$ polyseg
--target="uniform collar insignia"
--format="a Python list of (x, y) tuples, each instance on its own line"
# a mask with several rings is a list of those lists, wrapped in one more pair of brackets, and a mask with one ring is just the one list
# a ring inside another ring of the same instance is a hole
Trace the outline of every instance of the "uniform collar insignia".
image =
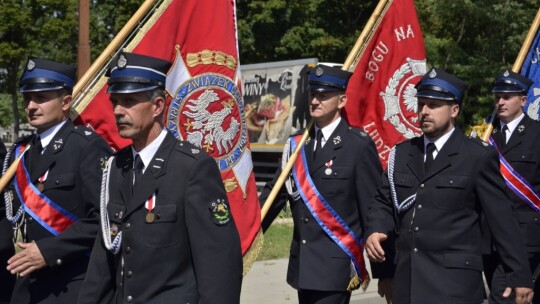
[(333, 141), (334, 145), (337, 145), (341, 143), (341, 139), (339, 135), (335, 137), (334, 136)]
[(498, 132), (498, 128), (494, 128), (493, 130), (493, 134), (496, 134)]
[(316, 76), (320, 76), (323, 75), (324, 71), (322, 67), (319, 66), (316, 70), (315, 72)]
[(504, 77), (508, 77), (510, 75), (508, 70), (506, 70), (503, 75)]
[(525, 129), (525, 125), (521, 124), (523, 125), (519, 125), (518, 128), (518, 130), (520, 133), (524, 131)]
[(63, 139), (61, 138), (53, 142), (53, 148), (55, 152), (61, 149), (63, 145)]

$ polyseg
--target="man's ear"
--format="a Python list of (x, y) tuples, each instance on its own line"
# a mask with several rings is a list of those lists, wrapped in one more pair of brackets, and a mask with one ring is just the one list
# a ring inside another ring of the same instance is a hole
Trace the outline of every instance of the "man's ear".
[(62, 110), (65, 112), (70, 110), (72, 103), (73, 99), (72, 95), (64, 95), (62, 98)]
[(154, 117), (157, 117), (163, 114), (165, 106), (165, 99), (162, 97), (156, 97), (153, 102), (154, 106)]
[(453, 103), (451, 106), (451, 116), (452, 118), (456, 118), (458, 116), (460, 109), (460, 105), (456, 103)]
[(344, 108), (347, 102), (347, 97), (345, 93), (340, 95), (339, 96), (339, 100), (338, 109), (340, 109)]

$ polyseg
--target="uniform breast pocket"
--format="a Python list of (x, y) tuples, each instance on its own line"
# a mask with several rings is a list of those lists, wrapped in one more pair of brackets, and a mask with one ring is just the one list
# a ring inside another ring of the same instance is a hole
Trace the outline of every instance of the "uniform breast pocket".
[(536, 152), (532, 151), (515, 151), (517, 152), (513, 152), (511, 156), (507, 157), (508, 162), (516, 163), (515, 162), (519, 163), (519, 162), (531, 164), (536, 163), (539, 157)]
[(122, 220), (125, 213), (125, 208), (122, 202), (115, 202), (111, 201), (107, 206), (109, 221), (113, 223), (120, 224), (122, 223)]
[(324, 189), (324, 192), (330, 194), (342, 195), (347, 193), (353, 185), (354, 181), (354, 173), (353, 168), (349, 167), (341, 167), (333, 166), (329, 169), (325, 169), (324, 174), (321, 178), (322, 184), (318, 187)]
[(410, 188), (414, 187), (417, 183), (417, 179), (412, 175), (399, 173), (394, 173), (393, 178), (394, 184), (398, 189), (399, 187), (406, 188)]
[(401, 202), (406, 198), (409, 197), (416, 192), (416, 188), (418, 181), (415, 176), (407, 174), (398, 173), (394, 173), (393, 178), (394, 185), (398, 193), (398, 197)]
[(433, 201), (434, 205), (438, 208), (445, 209), (459, 209), (464, 207), (465, 201), (462, 196), (463, 192), (467, 185), (469, 179), (467, 176), (453, 175), (440, 175), (436, 177), (435, 184), (436, 189), (437, 187), (436, 196), (437, 196)]
[(147, 246), (156, 248), (173, 246), (179, 243), (181, 231), (178, 230), (177, 215), (177, 208), (176, 204), (159, 204), (151, 211), (154, 215), (153, 219), (149, 221), (146, 216), (147, 212), (144, 213), (145, 217), (142, 221), (145, 221), (144, 231), (147, 232), (150, 237), (146, 238), (146, 242)]
[[(70, 193), (76, 186), (76, 175), (73, 173), (66, 173), (64, 174), (48, 175), (45, 180), (43, 184), (43, 194), (50, 198), (51, 200), (60, 205), (60, 207), (64, 209), (69, 212), (72, 212), (77, 209), (80, 202), (72, 197), (74, 194)], [(73, 199), (67, 199), (68, 197)]]
[(74, 187), (76, 178), (74, 173), (67, 173), (63, 174), (50, 176), (49, 174), (46, 179), (43, 185), (44, 187), (44, 192), (48, 190), (54, 189), (58, 189), (62, 188), (67, 189)]

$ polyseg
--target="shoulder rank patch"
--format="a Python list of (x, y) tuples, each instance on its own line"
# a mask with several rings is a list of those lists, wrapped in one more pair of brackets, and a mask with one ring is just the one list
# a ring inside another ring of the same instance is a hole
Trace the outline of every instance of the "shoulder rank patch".
[(230, 212), (228, 207), (224, 199), (217, 199), (217, 200), (210, 203), (209, 208), (212, 218), (215, 224), (220, 225), (225, 225), (229, 223), (231, 219), (230, 218)]

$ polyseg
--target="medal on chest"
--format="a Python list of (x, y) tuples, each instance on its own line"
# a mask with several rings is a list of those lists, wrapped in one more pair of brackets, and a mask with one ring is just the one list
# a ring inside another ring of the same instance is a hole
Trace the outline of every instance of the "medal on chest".
[(151, 195), (147, 201), (146, 200), (145, 206), (148, 211), (148, 212), (145, 217), (146, 222), (149, 223), (153, 223), (155, 220), (155, 214), (153, 211), (155, 204), (156, 199), (155, 192), (152, 196)]
[(49, 170), (47, 170), (43, 175), (39, 177), (37, 187), (37, 188), (41, 193), (44, 189), (44, 183), (48, 175)]
[(331, 175), (333, 171), (331, 167), (333, 163), (333, 160), (329, 160), (329, 161), (325, 163), (326, 168), (324, 172), (325, 172), (326, 175)]

